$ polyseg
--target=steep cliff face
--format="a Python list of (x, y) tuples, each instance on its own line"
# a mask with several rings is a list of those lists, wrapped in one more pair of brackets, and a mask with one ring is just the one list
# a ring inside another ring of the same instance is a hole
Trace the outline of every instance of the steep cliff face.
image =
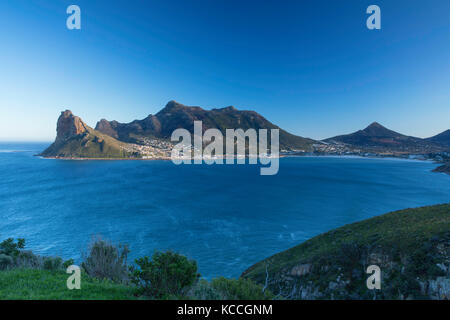
[(67, 158), (127, 158), (137, 156), (130, 151), (126, 144), (118, 141), (112, 137), (95, 130), (85, 124), (82, 119), (74, 115), (70, 110), (62, 111), (57, 123), (57, 135), (54, 143), (39, 155), (46, 157)]
[(84, 133), (87, 131), (87, 127), (82, 120), (78, 117), (73, 115), (70, 110), (62, 111), (57, 123), (57, 136), (55, 142), (58, 143), (62, 143), (67, 140), (73, 137)]
[(110, 122), (104, 119), (101, 119), (97, 124), (95, 130), (99, 131), (112, 137), (116, 139), (118, 138), (118, 134), (116, 130), (114, 129), (113, 128)]
[[(267, 287), (274, 293), (288, 299), (450, 299), (450, 205), (446, 204), (394, 212), (339, 228), (318, 236), (295, 247), (268, 258), (256, 264), (243, 273), (242, 277), (251, 279)], [(365, 272), (370, 265), (377, 265), (381, 270), (381, 290), (368, 290), (366, 283), (367, 279), (370, 275)]]

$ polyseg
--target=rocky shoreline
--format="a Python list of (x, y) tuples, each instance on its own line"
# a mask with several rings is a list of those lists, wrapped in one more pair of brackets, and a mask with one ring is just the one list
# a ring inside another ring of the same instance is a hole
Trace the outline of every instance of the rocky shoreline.
[(450, 162), (448, 162), (440, 166), (433, 170), (433, 172), (444, 173), (449, 174), (450, 176)]

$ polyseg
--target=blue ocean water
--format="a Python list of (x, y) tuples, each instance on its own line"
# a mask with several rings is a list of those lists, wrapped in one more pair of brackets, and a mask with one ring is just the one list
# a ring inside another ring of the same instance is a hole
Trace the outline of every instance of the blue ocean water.
[(34, 156), (49, 144), (0, 143), (0, 239), (11, 237), (24, 237), (27, 241), (27, 247), (40, 254), (61, 256), (66, 259), (74, 258), (79, 262), (92, 237), (98, 235), (116, 242), (127, 243), (131, 250), (131, 258), (152, 254), (154, 250), (174, 250), (197, 260), (201, 274), (207, 278), (218, 276), (237, 277), (255, 262), (300, 243), (318, 234), (343, 225), (398, 209), (450, 202), (450, 176), (430, 172), (437, 165), (429, 162), (383, 159), (320, 157), (281, 158), (278, 176), (260, 176), (258, 165), (175, 165), (168, 161), (78, 161), (42, 159)]

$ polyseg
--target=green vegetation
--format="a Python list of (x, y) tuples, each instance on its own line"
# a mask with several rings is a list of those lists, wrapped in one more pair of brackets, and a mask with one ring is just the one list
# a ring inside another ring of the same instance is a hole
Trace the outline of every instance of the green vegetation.
[(5, 300), (19, 299), (36, 300), (62, 300), (67, 299), (72, 300), (81, 299), (85, 300), (90, 299), (122, 300), (135, 299), (133, 287), (117, 284), (110, 281), (97, 279), (82, 275), (81, 286), (81, 290), (68, 290), (66, 284), (67, 279), (69, 275), (62, 271), (56, 271), (32, 269), (12, 269), (14, 270), (0, 271), (0, 299)]
[(8, 238), (0, 243), (0, 270), (4, 270), (14, 265), (15, 262), (20, 253), (20, 250), (25, 247), (25, 239), (19, 239), (15, 243), (13, 238)]
[(211, 281), (201, 280), (196, 283), (187, 294), (188, 299), (201, 300), (270, 300), (276, 297), (268, 290), (264, 290), (262, 286), (257, 284), (250, 280), (241, 278), (237, 279), (229, 279), (221, 277)]
[(268, 283), (268, 287), (282, 296), (293, 298), (300, 298), (302, 289), (306, 298), (373, 298), (373, 292), (369, 292), (365, 286), (366, 267), (371, 264), (378, 264), (383, 270), (384, 289), (378, 294), (378, 298), (392, 299), (403, 298), (423, 298), (430, 294), (419, 288), (427, 285), (429, 280), (446, 275), (444, 266), (449, 264), (448, 260), (450, 244), (450, 204), (439, 205), (398, 211), (348, 225), (320, 235), (297, 246), (266, 259), (256, 264), (243, 273), (243, 277), (262, 284)]
[(197, 272), (197, 266), (196, 262), (174, 252), (169, 251), (167, 252), (155, 252), (151, 260), (146, 256), (142, 258), (136, 259), (137, 267), (131, 266), (130, 269), (132, 273), (132, 282), (136, 285), (138, 294), (149, 296), (159, 299), (164, 299), (180, 297), (184, 297), (188, 291), (198, 280), (200, 276)]
[(136, 266), (127, 266), (126, 262), (129, 251), (127, 246), (115, 245), (105, 240), (97, 239), (92, 242), (88, 249), (88, 253), (81, 265), (81, 289), (69, 290), (66, 285), (69, 275), (64, 271), (74, 263), (73, 258), (65, 261), (58, 257), (42, 257), (25, 250), (25, 239), (8, 239), (0, 243), (0, 299), (179, 299), (258, 299), (274, 297), (269, 291), (263, 292), (263, 288), (249, 280), (220, 278), (211, 281), (199, 280), (200, 276), (197, 272), (197, 266), (196, 262), (174, 252), (155, 252), (151, 259), (147, 257), (136, 259)]
[(249, 279), (227, 279), (223, 277), (217, 279), (213, 279), (211, 283), (211, 287), (217, 291), (222, 293), (227, 299), (238, 300), (250, 299), (248, 300), (262, 300), (273, 299), (274, 295), (269, 291), (264, 291), (261, 286), (256, 284)]
[(138, 156), (125, 150), (126, 144), (119, 141), (107, 135), (88, 127), (86, 132), (69, 138), (65, 141), (61, 143), (56, 142), (43, 152), (41, 155), (45, 157), (57, 157), (68, 158), (72, 157), (77, 158), (91, 158), (104, 159), (113, 158), (120, 159), (134, 157)]
[(89, 253), (82, 265), (83, 268), (89, 276), (103, 280), (105, 279), (120, 283), (126, 283), (128, 280), (128, 275), (127, 258), (129, 251), (128, 247), (124, 245), (116, 246), (105, 240), (99, 238), (92, 242), (89, 248)]

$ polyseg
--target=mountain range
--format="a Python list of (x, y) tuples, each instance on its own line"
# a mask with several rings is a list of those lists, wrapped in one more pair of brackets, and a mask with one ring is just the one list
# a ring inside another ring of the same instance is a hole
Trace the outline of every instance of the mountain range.
[(97, 122), (95, 129), (88, 126), (78, 117), (68, 110), (61, 113), (57, 123), (57, 136), (54, 143), (40, 155), (47, 157), (76, 158), (140, 158), (144, 156), (150, 158), (165, 158), (170, 156), (171, 143), (170, 138), (173, 131), (178, 128), (185, 128), (192, 134), (194, 130), (194, 121), (202, 121), (204, 131), (211, 128), (216, 128), (224, 134), (226, 129), (279, 129), (280, 149), (291, 152), (314, 152), (331, 149), (342, 148), (348, 153), (358, 149), (370, 152), (396, 152), (409, 154), (446, 152), (450, 151), (450, 130), (426, 139), (404, 135), (386, 128), (375, 121), (364, 129), (349, 134), (337, 136), (320, 141), (294, 135), (282, 129), (254, 111), (239, 110), (231, 106), (223, 108), (208, 110), (198, 107), (186, 106), (175, 101), (170, 101), (162, 110), (141, 120), (135, 120), (129, 123), (123, 123), (103, 119)]
[(183, 128), (188, 130), (192, 135), (194, 128), (194, 121), (202, 121), (203, 132), (208, 129), (213, 128), (219, 129), (224, 136), (227, 128), (235, 129), (239, 128), (246, 130), (251, 128), (256, 129), (279, 129), (280, 148), (310, 150), (314, 140), (297, 136), (289, 133), (270, 122), (255, 111), (239, 110), (232, 106), (218, 109), (206, 110), (200, 107), (191, 107), (183, 105), (175, 101), (170, 101), (164, 108), (155, 115), (150, 115), (142, 120), (136, 120), (129, 123), (122, 123), (115, 121), (108, 121), (103, 119), (98, 122), (95, 129), (102, 133), (107, 134), (121, 141), (132, 143), (140, 143), (144, 138), (169, 139), (173, 131), (178, 128)]

